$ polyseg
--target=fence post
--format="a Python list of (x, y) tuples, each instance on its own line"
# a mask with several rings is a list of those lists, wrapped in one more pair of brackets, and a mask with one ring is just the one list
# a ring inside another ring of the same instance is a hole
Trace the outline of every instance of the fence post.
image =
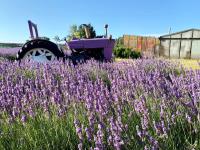
[(143, 47), (143, 37), (141, 37), (141, 54), (143, 50), (142, 51)]
[(136, 51), (138, 51), (139, 50), (138, 45), (138, 36), (136, 36)]
[(156, 38), (154, 38), (154, 57), (156, 54), (155, 55), (156, 52)]
[(159, 58), (160, 56), (161, 51), (160, 53), (161, 50), (161, 43), (162, 39), (160, 39), (159, 48)]
[(130, 46), (130, 35), (128, 35), (128, 49)]

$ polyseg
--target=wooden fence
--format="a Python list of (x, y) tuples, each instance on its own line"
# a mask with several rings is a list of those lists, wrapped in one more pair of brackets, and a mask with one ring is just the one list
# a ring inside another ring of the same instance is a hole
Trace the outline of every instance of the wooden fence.
[(130, 48), (136, 51), (138, 51), (144, 53), (150, 53), (154, 54), (156, 46), (160, 43), (158, 38), (154, 37), (137, 36), (133, 35), (124, 35), (123, 38), (123, 43), (125, 47)]

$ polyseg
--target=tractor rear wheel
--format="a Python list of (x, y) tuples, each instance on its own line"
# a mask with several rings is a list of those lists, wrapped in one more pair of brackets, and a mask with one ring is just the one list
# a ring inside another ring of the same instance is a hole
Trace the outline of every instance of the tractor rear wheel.
[(54, 43), (49, 41), (40, 39), (35, 39), (37, 40), (32, 40), (23, 45), (22, 49), (18, 52), (17, 60), (25, 59), (37, 62), (48, 62), (56, 60), (60, 58), (64, 58), (64, 54), (63, 52), (59, 50), (58, 46)]

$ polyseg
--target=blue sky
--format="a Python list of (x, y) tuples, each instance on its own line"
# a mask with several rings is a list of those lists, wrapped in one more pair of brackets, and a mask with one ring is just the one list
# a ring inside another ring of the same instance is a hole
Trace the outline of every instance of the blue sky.
[(104, 34), (104, 24), (109, 24), (109, 34), (113, 34), (114, 39), (124, 34), (145, 35), (161, 35), (167, 33), (170, 26), (173, 31), (178, 31), (190, 28), (200, 28), (200, 0), (47, 0), (0, 0), (0, 42), (24, 42), (29, 38), (29, 34), (27, 22), (29, 19), (38, 24), (39, 31), (39, 35), (52, 38), (57, 35), (60, 37), (64, 37), (68, 34), (70, 26), (74, 24), (91, 23), (94, 27), (98, 35)]

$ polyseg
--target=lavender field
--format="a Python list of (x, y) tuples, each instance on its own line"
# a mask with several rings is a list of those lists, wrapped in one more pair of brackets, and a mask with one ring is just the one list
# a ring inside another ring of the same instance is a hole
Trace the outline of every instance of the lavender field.
[(20, 49), (22, 47), (16, 47), (12, 48), (0, 48), (0, 56), (11, 55), (12, 56), (13, 55), (17, 55), (17, 53)]
[(109, 149), (130, 149), (134, 150), (143, 149), (161, 149), (165, 150), (182, 149), (200, 149), (200, 70), (193, 70), (185, 69), (178, 64), (172, 63), (168, 61), (159, 59), (140, 59), (132, 61), (107, 63), (101, 63), (93, 61), (88, 61), (87, 63), (74, 66), (68, 62), (54, 62), (50, 64), (37, 64), (25, 62), (20, 63), (16, 62), (0, 61), (0, 149), (11, 149), (15, 150), (34, 149), (92, 149), (96, 150)]
[(5, 58), (11, 60), (15, 60), (18, 52), (19, 51), (21, 47), (16, 47), (6, 48), (8, 47), (4, 48), (0, 47), (0, 59)]

